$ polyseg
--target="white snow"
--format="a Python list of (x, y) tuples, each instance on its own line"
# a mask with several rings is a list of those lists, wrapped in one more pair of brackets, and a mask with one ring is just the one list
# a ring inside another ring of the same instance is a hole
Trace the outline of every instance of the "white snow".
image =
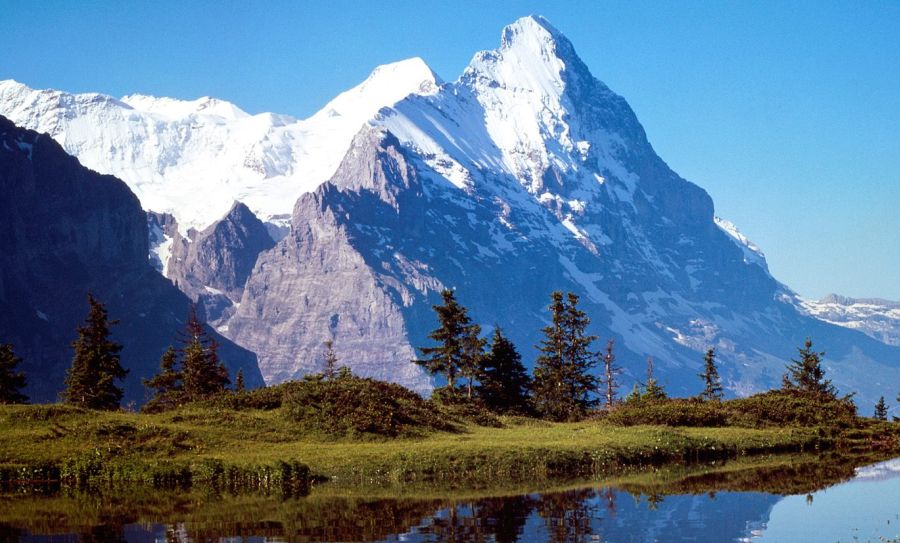
[(758, 265), (768, 272), (767, 262), (764, 254), (760, 248), (739, 231), (737, 227), (732, 222), (718, 217), (714, 217), (715, 224), (724, 232), (729, 235), (738, 247), (743, 251), (745, 263)]

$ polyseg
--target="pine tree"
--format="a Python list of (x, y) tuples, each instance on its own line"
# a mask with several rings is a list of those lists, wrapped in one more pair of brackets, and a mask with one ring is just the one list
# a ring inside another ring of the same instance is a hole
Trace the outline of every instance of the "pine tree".
[(326, 379), (330, 379), (336, 376), (338, 360), (333, 347), (333, 340), (326, 340), (324, 343), (325, 348), (324, 357), (324, 362), (323, 377)]
[(715, 348), (710, 347), (707, 351), (705, 357), (704, 373), (698, 375), (704, 381), (704, 390), (700, 395), (701, 398), (709, 401), (720, 401), (723, 397), (723, 388), (721, 384), (721, 380), (715, 362)]
[(227, 370), (217, 356), (218, 343), (208, 334), (204, 325), (198, 318), (195, 306), (192, 306), (185, 329), (181, 334), (182, 376), (185, 395), (188, 401), (195, 401), (223, 393), (230, 382)]
[(814, 352), (811, 339), (807, 338), (803, 348), (798, 348), (799, 360), (791, 359), (791, 363), (786, 366), (787, 371), (783, 378), (783, 389), (828, 396), (832, 398), (836, 398), (836, 390), (829, 379), (825, 379), (822, 364), (822, 358), (826, 354), (822, 352)]
[(439, 327), (430, 333), (428, 337), (439, 344), (434, 347), (420, 347), (423, 358), (414, 361), (433, 375), (440, 374), (446, 378), (451, 395), (455, 393), (457, 376), (462, 372), (466, 372), (470, 386), (476, 374), (483, 343), (480, 351), (477, 339), (481, 329), (472, 323), (466, 308), (457, 303), (453, 290), (445, 289), (441, 294), (444, 304), (432, 306), (438, 317)]
[(236, 375), (234, 389), (235, 393), (242, 393), (246, 391), (245, 383), (244, 379), (243, 370), (239, 369)]
[(478, 395), (491, 410), (502, 413), (511, 412), (525, 413), (528, 409), (530, 379), (521, 360), (521, 356), (512, 342), (504, 336), (500, 328), (496, 328), (491, 342), (490, 350), (484, 358), (478, 391)]
[(177, 352), (171, 345), (163, 355), (160, 362), (160, 373), (150, 379), (144, 379), (144, 386), (153, 391), (153, 396), (142, 410), (149, 412), (164, 411), (178, 406), (184, 403), (185, 399), (182, 374), (178, 366)]
[(654, 362), (652, 357), (648, 357), (647, 362), (647, 381), (642, 399), (654, 401), (657, 400), (663, 400), (667, 398), (667, 395), (662, 386), (657, 381), (654, 376)]
[(0, 404), (20, 404), (28, 402), (28, 397), (20, 392), (26, 385), (26, 377), (24, 373), (16, 371), (17, 366), (23, 361), (14, 354), (13, 345), (9, 344), (0, 344)]
[(481, 327), (475, 323), (465, 328), (462, 344), (463, 355), (460, 361), (459, 374), (466, 379), (467, 399), (471, 399), (473, 395), (474, 385), (475, 381), (479, 378), (482, 372), (484, 359), (485, 355), (484, 351), (487, 341), (481, 337)]
[(875, 407), (874, 416), (875, 419), (883, 421), (887, 421), (888, 410), (883, 396), (881, 396), (878, 402)]
[(63, 396), (66, 402), (72, 404), (93, 409), (111, 410), (118, 409), (124, 392), (113, 381), (124, 379), (128, 372), (121, 366), (120, 357), (122, 346), (110, 339), (110, 327), (119, 323), (114, 320), (109, 320), (106, 308), (90, 294), (87, 295), (90, 309), (84, 324), (77, 329), (78, 337), (72, 344), (75, 354), (65, 382), (66, 386)]
[(596, 387), (596, 378), (588, 372), (596, 363), (596, 354), (590, 351), (590, 344), (597, 337), (584, 334), (590, 321), (586, 314), (577, 308), (578, 297), (570, 292), (565, 301), (561, 292), (556, 291), (551, 294), (551, 324), (542, 330), (545, 336), (538, 348), (541, 352), (535, 366), (533, 385), (534, 400), (538, 411), (547, 417), (556, 420), (572, 420), (583, 416), (588, 408), (597, 402), (589, 397)]
[(617, 376), (623, 371), (615, 364), (614, 343), (614, 339), (609, 339), (604, 353), (602, 357), (604, 368), (604, 378), (603, 382), (605, 385), (605, 405), (607, 409), (611, 408), (616, 402), (617, 391), (620, 385), (617, 380)]

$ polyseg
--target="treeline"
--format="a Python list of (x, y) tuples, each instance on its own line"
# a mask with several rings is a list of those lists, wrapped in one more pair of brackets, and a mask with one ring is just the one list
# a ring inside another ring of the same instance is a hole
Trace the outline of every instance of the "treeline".
[[(594, 409), (661, 401), (669, 396), (653, 374), (653, 359), (648, 357), (646, 382), (636, 384), (627, 396), (620, 395), (622, 369), (617, 365), (614, 340), (610, 338), (600, 352), (593, 349), (598, 337), (586, 333), (591, 319), (578, 307), (579, 299), (575, 293), (552, 292), (548, 308), (550, 324), (543, 329), (533, 373), (528, 373), (518, 349), (498, 326), (488, 339), (483, 337), (481, 326), (472, 320), (467, 309), (459, 304), (452, 289), (441, 292), (443, 303), (433, 306), (439, 326), (428, 335), (435, 344), (418, 348), (422, 357), (414, 361), (448, 384), (433, 391), (435, 400), (450, 404), (468, 404), (500, 414), (519, 414), (561, 421), (581, 419)], [(169, 410), (189, 403), (212, 399), (230, 392), (244, 392), (244, 376), (239, 370), (232, 385), (231, 377), (218, 355), (218, 345), (192, 306), (185, 325), (161, 358), (159, 374), (144, 381), (149, 399), (142, 409), (149, 412)], [(119, 322), (110, 319), (104, 304), (88, 294), (89, 311), (72, 344), (74, 354), (60, 398), (66, 403), (92, 409), (111, 410), (120, 408), (123, 392), (117, 384), (129, 373), (121, 364), (122, 346), (111, 339), (111, 328)], [(837, 400), (837, 390), (825, 375), (821, 360), (825, 353), (815, 351), (809, 338), (786, 367), (781, 390)], [(0, 404), (25, 403), (26, 375), (17, 369), (21, 361), (10, 344), (0, 344)], [(700, 378), (704, 389), (695, 399), (707, 402), (719, 402), (723, 397), (723, 388), (717, 367), (715, 348), (707, 349)], [(349, 371), (339, 367), (333, 342), (327, 340), (324, 351), (324, 369), (320, 377), (326, 381)], [(874, 418), (887, 421), (889, 408), (882, 396), (875, 407)]]

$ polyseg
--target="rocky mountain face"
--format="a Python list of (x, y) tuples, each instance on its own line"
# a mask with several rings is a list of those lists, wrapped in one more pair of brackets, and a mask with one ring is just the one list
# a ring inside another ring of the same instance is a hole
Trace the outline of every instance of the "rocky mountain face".
[(832, 294), (820, 300), (806, 300), (797, 298), (796, 302), (800, 310), (815, 318), (840, 326), (860, 331), (871, 337), (889, 345), (900, 346), (900, 302), (889, 301), (882, 299), (858, 299)]
[(260, 354), (260, 366), (268, 381), (278, 381), (316, 369), (323, 340), (334, 339), (340, 357), (367, 373), (387, 373), (408, 385), (416, 368), (404, 364), (436, 324), (431, 308), (442, 288), (456, 288), (459, 299), (485, 327), (502, 326), (522, 349), (526, 360), (533, 361), (550, 291), (558, 289), (579, 293), (597, 336), (615, 338), (629, 381), (643, 378), (644, 361), (651, 355), (666, 386), (675, 394), (696, 393), (703, 350), (717, 347), (727, 390), (738, 395), (780, 385), (785, 363), (809, 335), (828, 353), (827, 369), (843, 391), (858, 391), (863, 403), (872, 401), (900, 376), (900, 350), (800, 313), (789, 299), (793, 294), (769, 275), (763, 254), (726, 222), (715, 219), (712, 201), (704, 190), (678, 176), (656, 154), (627, 102), (591, 75), (568, 40), (541, 18), (525, 18), (504, 29), (500, 49), (478, 53), (460, 78), (427, 95), (413, 95), (384, 110), (357, 135), (334, 176), (314, 192), (301, 196), (294, 209), (290, 234), (260, 256), (229, 327), (229, 337)]
[[(148, 263), (148, 222), (137, 198), (121, 180), (86, 169), (48, 136), (20, 128), (0, 116), (0, 308), (0, 341), (13, 343), (28, 376), (27, 394), (35, 401), (55, 400), (72, 359), (71, 343), (88, 310), (86, 294), (90, 292), (107, 304), (110, 316), (122, 322), (113, 328), (115, 339), (124, 345), (122, 363), (130, 372), (124, 384), (126, 399), (141, 402), (146, 398), (141, 380), (158, 372), (160, 358), (188, 314), (189, 300)], [(232, 374), (242, 368), (249, 384), (263, 384), (254, 354), (220, 337), (222, 357)]]
[(458, 80), (443, 84), (419, 58), (378, 68), (364, 83), (337, 97), (312, 118), (300, 121), (272, 114), (248, 115), (229, 103), (207, 98), (192, 102), (137, 96), (121, 98), (31, 90), (16, 82), (0, 82), (0, 111), (48, 133), (91, 167), (124, 177), (148, 210), (153, 265), (201, 304), (222, 333), (258, 355), (261, 373), (270, 384), (321, 369), (323, 341), (333, 340), (339, 358), (356, 372), (427, 391), (432, 383), (411, 360), (436, 324), (432, 308), (442, 288), (452, 288), (486, 332), (500, 325), (517, 344), (527, 362), (533, 362), (551, 290), (576, 291), (593, 322), (590, 332), (616, 341), (618, 360), (627, 370), (624, 386), (643, 379), (646, 357), (653, 357), (659, 378), (672, 394), (696, 393), (703, 351), (716, 346), (726, 388), (730, 394), (744, 394), (779, 385), (785, 364), (808, 335), (826, 355), (826, 370), (843, 392), (856, 391), (863, 407), (895, 389), (900, 377), (900, 350), (886, 334), (870, 336), (834, 323), (842, 320), (800, 305), (796, 295), (770, 275), (763, 253), (726, 220), (715, 217), (713, 201), (703, 189), (681, 178), (657, 155), (629, 104), (592, 75), (569, 40), (542, 18), (527, 17), (503, 29), (499, 49), (477, 53)]

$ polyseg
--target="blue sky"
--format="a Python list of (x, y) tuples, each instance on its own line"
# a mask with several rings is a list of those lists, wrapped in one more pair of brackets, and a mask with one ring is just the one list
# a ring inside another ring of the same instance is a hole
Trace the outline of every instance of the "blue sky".
[(192, 99), (206, 94), (230, 100), (249, 112), (275, 111), (304, 118), (339, 92), (360, 82), (376, 65), (420, 55), (446, 81), (457, 78), (476, 50), (496, 48), (502, 26), (525, 14), (543, 14), (570, 39), (592, 72), (631, 103), (657, 151), (677, 172), (711, 192), (719, 215), (733, 221), (766, 252), (773, 275), (804, 295), (816, 297), (829, 293), (900, 298), (900, 2), (478, 2), (394, 1), (372, 2), (27, 2), (0, 0), (0, 78), (13, 78), (34, 87), (124, 95), (135, 92)]

